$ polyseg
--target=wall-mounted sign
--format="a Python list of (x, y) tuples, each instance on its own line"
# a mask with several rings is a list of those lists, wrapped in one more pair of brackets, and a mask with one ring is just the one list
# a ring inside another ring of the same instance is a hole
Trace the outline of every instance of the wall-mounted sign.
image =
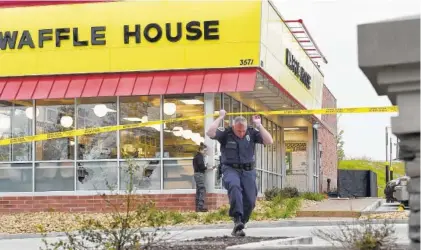
[(118, 1), (105, 3), (94, 3), (16, 8), (0, 8), (0, 77), (31, 75), (45, 75), (139, 71), (153, 71), (181, 69), (225, 68), (259, 66), (261, 3), (258, 1)]
[[(12, 50), (16, 49), (20, 50), (26, 46), (33, 49), (38, 48), (44, 48), (45, 44), (52, 43), (52, 47), (61, 48), (64, 41), (73, 41), (70, 43), (66, 43), (66, 45), (76, 47), (106, 45), (106, 36), (107, 26), (95, 26), (86, 28), (89, 34), (88, 36), (82, 38), (78, 27), (70, 28), (43, 29), (33, 32), (26, 30), (20, 31), (16, 30), (10, 31), (4, 31), (0, 30), (0, 50)], [(186, 23), (184, 27), (182, 22), (173, 23), (166, 23), (162, 26), (156, 23), (151, 23), (144, 25), (137, 24), (133, 25), (124, 25), (121, 29), (121, 43), (127, 44), (134, 43), (139, 44), (143, 42), (155, 43), (160, 41), (161, 39), (165, 39), (170, 42), (175, 43), (181, 40), (183, 36), (189, 41), (196, 41), (201, 39), (206, 40), (219, 40), (219, 20), (210, 20), (208, 21), (191, 21)]]
[(311, 87), (311, 78), (310, 74), (306, 72), (306, 71), (300, 64), (296, 59), (294, 55), (291, 53), (289, 49), (286, 49), (285, 62), (288, 67), (299, 79), (305, 86), (308, 89), (312, 88)]

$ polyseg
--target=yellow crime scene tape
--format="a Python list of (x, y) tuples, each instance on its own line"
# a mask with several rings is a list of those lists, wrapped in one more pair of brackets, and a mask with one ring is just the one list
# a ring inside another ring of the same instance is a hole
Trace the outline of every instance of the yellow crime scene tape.
[[(0, 140), (0, 146), (15, 144), (26, 143), (34, 141), (41, 141), (62, 138), (103, 133), (108, 132), (138, 128), (166, 123), (170, 123), (183, 121), (200, 119), (218, 116), (218, 111), (214, 114), (197, 116), (193, 116), (182, 118), (173, 118), (165, 120), (159, 120), (133, 124), (108, 126), (93, 128), (87, 128), (72, 130), (61, 132), (57, 132), (27, 136), (4, 139)], [(244, 112), (231, 113), (227, 113), (226, 116), (251, 115), (281, 115), (285, 116), (300, 115), (331, 114), (348, 113), (352, 114), (363, 113), (383, 113), (398, 112), (398, 106), (386, 106), (384, 107), (370, 107), (348, 108), (331, 108), (307, 110), (289, 110)]]

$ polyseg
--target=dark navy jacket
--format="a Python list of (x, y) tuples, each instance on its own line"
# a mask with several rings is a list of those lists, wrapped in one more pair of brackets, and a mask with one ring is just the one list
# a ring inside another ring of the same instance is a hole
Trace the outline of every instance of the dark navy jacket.
[(251, 127), (247, 127), (246, 135), (241, 139), (236, 136), (233, 131), (231, 126), (226, 129), (222, 127), (217, 129), (215, 137), (211, 138), (217, 140), (221, 144), (220, 148), (221, 152), (221, 158), (222, 164), (228, 165), (231, 164), (249, 164), (255, 162), (255, 143), (263, 144), (263, 139), (261, 135), (259, 130)]

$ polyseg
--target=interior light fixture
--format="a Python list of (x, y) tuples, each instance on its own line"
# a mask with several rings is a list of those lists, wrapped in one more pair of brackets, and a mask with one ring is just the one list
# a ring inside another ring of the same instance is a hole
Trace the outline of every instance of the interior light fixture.
[(172, 103), (165, 103), (164, 106), (164, 112), (165, 114), (170, 116), (174, 114), (175, 114), (176, 110), (176, 104)]
[(192, 133), (191, 136), (191, 140), (195, 141), (195, 142), (199, 140), (201, 137), (202, 136), (198, 133)]
[(191, 99), (193, 100), (181, 100), (182, 103), (189, 105), (200, 105), (205, 103), (201, 101), (196, 99)]
[(148, 117), (147, 116), (143, 116), (141, 119), (141, 122), (145, 123), (148, 122)]
[[(25, 113), (27, 117), (27, 118), (32, 119), (33, 119), (33, 107), (28, 107), (25, 111)], [(36, 117), (38, 117), (40, 112), (38, 108), (36, 108)]]
[(174, 136), (178, 136), (176, 137), (182, 136), (183, 132), (183, 128), (181, 127), (175, 127), (174, 126), (173, 131)]
[(183, 130), (182, 135), (184, 139), (190, 139), (192, 135), (192, 131), (190, 130)]
[(143, 122), (143, 119), (136, 117), (128, 117), (126, 118), (122, 118), (125, 120), (133, 122)]
[(68, 128), (72, 126), (73, 122), (73, 118), (70, 116), (62, 116), (60, 120), (60, 123), (63, 127)]
[(99, 105), (95, 105), (93, 109), (94, 113), (97, 117), (103, 117), (108, 113), (108, 109), (105, 104), (97, 104)]
[(290, 131), (295, 130), (300, 130), (300, 128), (284, 128), (284, 130)]

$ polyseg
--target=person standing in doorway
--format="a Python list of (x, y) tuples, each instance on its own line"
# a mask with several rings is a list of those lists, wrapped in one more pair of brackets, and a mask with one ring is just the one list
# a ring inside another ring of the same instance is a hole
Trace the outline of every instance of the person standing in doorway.
[(207, 169), (207, 165), (205, 162), (205, 157), (207, 149), (206, 145), (202, 143), (201, 142), (198, 151), (194, 157), (193, 160), (194, 175), (194, 179), (196, 184), (196, 212), (206, 212), (209, 210), (205, 208), (205, 198), (206, 194), (205, 179), (205, 173)]
[(229, 216), (233, 218), (234, 226), (232, 233), (233, 236), (246, 236), (243, 230), (255, 206), (257, 195), (255, 160), (255, 144), (272, 144), (273, 140), (271, 135), (262, 125), (260, 116), (256, 115), (252, 117), (256, 128), (248, 127), (246, 118), (239, 116), (234, 119), (233, 126), (227, 128), (219, 127), (223, 120), (226, 114), (226, 110), (221, 110), (218, 117), (210, 126), (206, 134), (212, 139), (216, 140), (220, 143), (220, 147), (222, 164), (222, 176), (223, 185), (228, 191), (230, 205)]

